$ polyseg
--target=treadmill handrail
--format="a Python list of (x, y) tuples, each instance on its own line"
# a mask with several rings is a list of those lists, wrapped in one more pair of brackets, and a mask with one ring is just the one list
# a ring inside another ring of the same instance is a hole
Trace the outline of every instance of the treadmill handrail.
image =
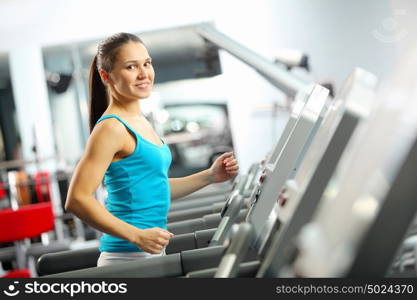
[(217, 270), (214, 276), (216, 278), (229, 278), (236, 277), (239, 269), (240, 264), (248, 253), (250, 244), (253, 237), (253, 228), (251, 224), (246, 222), (244, 222), (239, 225), (238, 230), (227, 250), (227, 251), (221, 260)]

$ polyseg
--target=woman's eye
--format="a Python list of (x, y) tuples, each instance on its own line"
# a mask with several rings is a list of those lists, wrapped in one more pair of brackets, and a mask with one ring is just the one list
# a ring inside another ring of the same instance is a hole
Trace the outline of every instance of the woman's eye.
[(149, 62), (145, 62), (145, 64), (143, 65), (148, 66), (152, 65), (152, 62), (148, 61)]
[(136, 68), (136, 66), (134, 65), (129, 65), (127, 68), (130, 70), (132, 70)]

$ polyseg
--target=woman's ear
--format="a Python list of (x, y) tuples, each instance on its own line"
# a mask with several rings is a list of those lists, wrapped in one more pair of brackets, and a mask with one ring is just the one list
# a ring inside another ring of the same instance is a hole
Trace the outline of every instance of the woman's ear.
[(107, 72), (102, 69), (100, 70), (99, 71), (99, 72), (101, 79), (103, 83), (103, 84), (107, 84), (109, 80), (109, 76)]

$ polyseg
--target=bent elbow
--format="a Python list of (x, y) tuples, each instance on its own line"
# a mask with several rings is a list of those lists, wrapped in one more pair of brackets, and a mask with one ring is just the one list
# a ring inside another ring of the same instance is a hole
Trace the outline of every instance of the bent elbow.
[(77, 205), (77, 204), (79, 201), (76, 197), (69, 195), (68, 196), (66, 200), (65, 205), (65, 207), (64, 205), (65, 210), (69, 212), (74, 213), (74, 210)]
[(70, 212), (72, 211), (73, 205), (73, 200), (72, 200), (69, 198), (67, 198), (65, 204), (64, 209), (66, 210), (64, 211)]

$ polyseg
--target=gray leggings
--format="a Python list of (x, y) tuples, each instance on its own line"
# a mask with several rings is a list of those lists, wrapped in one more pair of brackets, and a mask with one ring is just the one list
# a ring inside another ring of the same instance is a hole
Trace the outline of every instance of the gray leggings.
[(166, 255), (165, 253), (165, 249), (159, 254), (152, 254), (145, 252), (101, 252), (100, 256), (98, 260), (97, 265), (98, 267), (110, 265), (119, 263), (124, 262), (135, 261), (139, 260), (144, 259)]

